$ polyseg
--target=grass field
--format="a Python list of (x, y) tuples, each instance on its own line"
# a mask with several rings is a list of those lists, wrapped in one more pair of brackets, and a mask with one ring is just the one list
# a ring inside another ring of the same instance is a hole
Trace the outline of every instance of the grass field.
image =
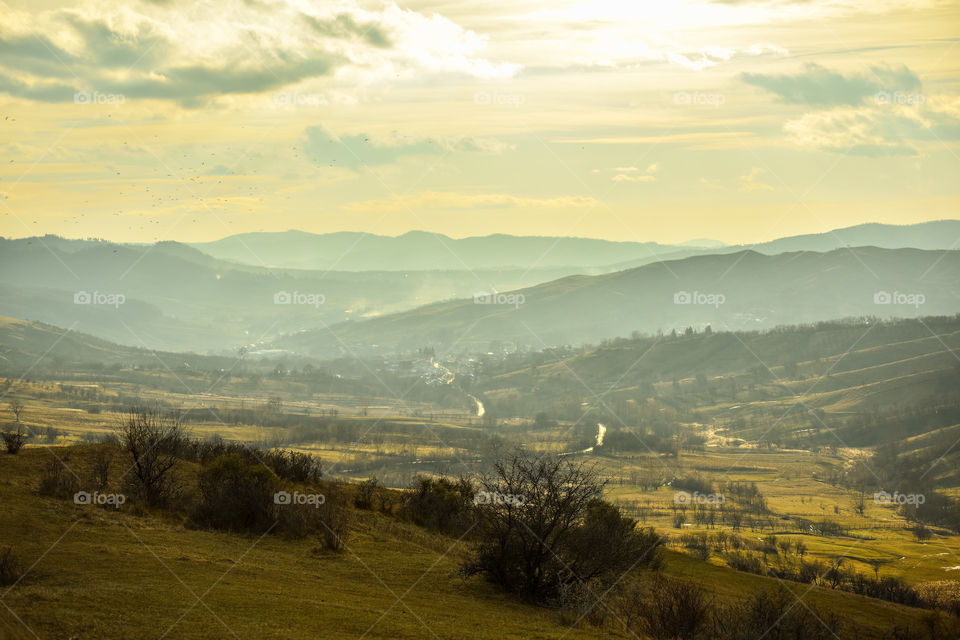
[[(456, 567), (466, 551), (465, 543), (420, 529), (387, 515), (356, 510), (347, 549), (340, 553), (319, 550), (316, 539), (288, 540), (275, 535), (247, 536), (193, 530), (168, 515), (123, 508), (116, 511), (36, 495), (41, 467), (55, 454), (83, 473), (90, 463), (96, 445), (66, 447), (29, 447), (16, 456), (0, 454), (0, 491), (5, 513), (0, 522), (0, 543), (12, 545), (27, 571), (22, 580), (1, 593), (0, 637), (79, 638), (209, 638), (214, 637), (303, 638), (559, 638), (624, 637), (615, 619), (601, 629), (562, 627), (555, 611), (519, 604), (478, 579), (460, 579)], [(883, 638), (893, 624), (920, 624), (924, 611), (795, 583), (788, 586), (807, 604), (848, 616), (864, 637)], [(723, 601), (775, 586), (778, 581), (708, 564), (676, 552), (667, 552), (666, 573), (692, 579)]]

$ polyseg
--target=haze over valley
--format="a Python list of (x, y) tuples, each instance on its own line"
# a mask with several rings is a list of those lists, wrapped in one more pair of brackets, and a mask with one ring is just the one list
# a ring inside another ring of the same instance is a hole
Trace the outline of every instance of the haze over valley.
[(959, 5), (944, 1), (746, 0), (490, 2), (252, 0), (88, 2), (6, 0), (0, 29), (0, 640), (182, 638), (774, 640), (937, 640), (960, 637), (960, 129)]

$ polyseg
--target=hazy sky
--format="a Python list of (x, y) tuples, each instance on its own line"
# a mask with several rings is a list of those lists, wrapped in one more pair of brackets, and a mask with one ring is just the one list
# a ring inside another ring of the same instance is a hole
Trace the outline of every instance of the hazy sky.
[(566, 2), (416, 0), (409, 3), (238, 0), (60, 3), (41, 0), (0, 1), (0, 236), (51, 234), (124, 240), (207, 240), (245, 231), (299, 229), (316, 232), (358, 230), (394, 235), (416, 228), (459, 236), (495, 233), (567, 235), (674, 242), (706, 236), (729, 242), (750, 242), (872, 221), (903, 223), (960, 216), (960, 3), (907, 0)]

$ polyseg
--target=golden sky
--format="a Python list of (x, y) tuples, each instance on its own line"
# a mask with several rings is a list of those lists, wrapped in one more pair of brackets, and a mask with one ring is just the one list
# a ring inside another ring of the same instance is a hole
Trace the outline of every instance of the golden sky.
[(918, 1), (718, 1), (634, 2), (416, 1), (409, 3), (238, 0), (68, 3), (9, 0), (0, 4), (0, 236), (17, 237), (49, 233), (125, 241), (205, 241), (240, 232), (297, 229), (320, 233), (351, 229), (394, 236), (416, 228), (458, 237), (493, 233), (563, 235), (669, 242), (708, 237), (732, 243), (746, 243), (874, 221), (902, 224), (957, 216), (960, 199), (960, 3)]

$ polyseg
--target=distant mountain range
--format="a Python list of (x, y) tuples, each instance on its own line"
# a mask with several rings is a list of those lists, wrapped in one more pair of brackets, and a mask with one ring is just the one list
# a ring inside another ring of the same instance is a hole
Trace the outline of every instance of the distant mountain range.
[(356, 232), (315, 234), (292, 230), (284, 232), (247, 233), (231, 236), (212, 242), (190, 244), (195, 248), (217, 258), (248, 264), (300, 269), (361, 271), (366, 270), (464, 270), (573, 267), (580, 269), (601, 268), (611, 264), (640, 257), (656, 258), (680, 248), (651, 242), (618, 242), (586, 238), (495, 235), (456, 239), (440, 234), (415, 230), (395, 237)]
[(572, 273), (603, 273), (664, 260), (715, 253), (730, 253), (747, 249), (770, 255), (790, 251), (828, 251), (846, 246), (874, 246), (884, 248), (952, 249), (960, 246), (960, 220), (945, 220), (902, 226), (879, 224), (866, 224), (822, 233), (787, 237), (755, 245), (728, 246), (714, 240), (700, 239), (674, 245), (651, 242), (618, 242), (588, 238), (494, 235), (456, 239), (440, 234), (416, 231), (394, 237), (355, 232), (316, 234), (299, 231), (248, 233), (230, 236), (216, 241), (189, 245), (213, 257), (249, 265), (304, 269), (353, 271), (376, 270), (453, 270), (567, 268)]
[[(312, 271), (256, 267), (217, 259), (184, 244), (163, 242), (152, 245), (122, 245), (99, 241), (66, 240), (53, 236), (12, 240), (0, 240), (0, 315), (39, 321), (90, 333), (125, 345), (177, 351), (217, 352), (273, 338), (281, 334), (323, 327), (350, 319), (404, 310), (441, 300), (467, 297), (482, 289), (515, 289), (569, 275), (568, 269), (421, 271)], [(107, 298), (76, 302), (74, 295), (123, 296), (121, 304), (109, 304)], [(290, 296), (289, 303), (283, 302), (284, 293)]]
[[(0, 315), (50, 323), (134, 347), (212, 353), (277, 342), (327, 353), (345, 348), (338, 340), (351, 339), (350, 348), (368, 349), (375, 344), (396, 348), (431, 343), (452, 345), (460, 334), (474, 346), (494, 339), (534, 340), (526, 326), (545, 342), (582, 343), (630, 333), (713, 321), (703, 306), (664, 307), (664, 296), (681, 290), (724, 293), (728, 302), (716, 312), (735, 328), (750, 328), (865, 313), (902, 315), (957, 312), (955, 252), (928, 254), (937, 247), (951, 247), (960, 237), (960, 221), (942, 221), (909, 226), (865, 225), (828, 233), (775, 240), (748, 251), (737, 247), (685, 247), (576, 238), (493, 236), (457, 240), (421, 232), (391, 237), (347, 233), (319, 236), (298, 232), (238, 236), (195, 246), (174, 242), (134, 245), (46, 236), (12, 240), (0, 238)], [(926, 291), (926, 308), (862, 306), (862, 290)], [(255, 253), (266, 261), (319, 262), (336, 269), (299, 269), (246, 264), (239, 255), (204, 253), (245, 245), (249, 262)], [(515, 314), (502, 305), (473, 305), (473, 294), (521, 291), (527, 300)], [(888, 248), (861, 259), (862, 252), (807, 253), (860, 242)], [(776, 273), (785, 291), (798, 291), (796, 300), (759, 280)], [(856, 284), (854, 272), (872, 277), (860, 260), (884, 277)], [(818, 299), (807, 286), (835, 292), (833, 299)], [(914, 271), (925, 261), (936, 264), (923, 279)], [(776, 260), (760, 260), (781, 250), (794, 251)], [(750, 264), (762, 272), (753, 274), (742, 270)], [(102, 296), (123, 296), (117, 305)], [(322, 245), (328, 250), (316, 252), (309, 248)], [(762, 290), (767, 302), (755, 298)]]
[(334, 326), (331, 331), (302, 332), (276, 341), (278, 347), (325, 357), (342, 351), (403, 350), (431, 345), (445, 351), (486, 349), (492, 342), (513, 343), (537, 349), (552, 345), (596, 342), (635, 331), (650, 333), (710, 325), (717, 330), (760, 329), (846, 317), (914, 317), (922, 315), (952, 315), (960, 310), (960, 251), (933, 251), (865, 247), (824, 252), (794, 252), (769, 256), (753, 251), (691, 257), (598, 276), (574, 276), (512, 292), (435, 304), (388, 316)]

